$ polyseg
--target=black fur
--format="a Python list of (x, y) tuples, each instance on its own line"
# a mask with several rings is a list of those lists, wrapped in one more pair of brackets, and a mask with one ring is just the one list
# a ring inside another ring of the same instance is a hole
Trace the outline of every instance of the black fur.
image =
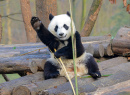
[(71, 16), (69, 12), (67, 10), (67, 15), (70, 17)]
[(93, 57), (94, 56), (90, 56), (89, 60), (87, 61), (86, 66), (88, 69), (88, 74), (90, 75), (95, 79), (102, 77), (101, 76), (101, 74), (99, 70), (98, 66)]
[(57, 32), (58, 26), (56, 25), (54, 29), (55, 31), (56, 32)]
[[(58, 51), (53, 54), (58, 58), (62, 56), (66, 57), (68, 59), (73, 59), (73, 55), (72, 46), (71, 36), (68, 40), (68, 45), (58, 50), (56, 50)], [(76, 31), (75, 35), (76, 39), (76, 47), (77, 53), (77, 57), (81, 56), (84, 52), (85, 51), (83, 46), (81, 42), (80, 34)]]
[(63, 26), (67, 31), (69, 28), (65, 23)]
[[(48, 46), (51, 51), (54, 52), (54, 48), (57, 49), (59, 45), (59, 41), (57, 40), (55, 39), (57, 39), (54, 35), (49, 32), (43, 24), (42, 25), (41, 23), (40, 28), (39, 30), (36, 30), (38, 36), (43, 43)], [(35, 21), (36, 23), (37, 19), (36, 20), (37, 16), (34, 20), (34, 16), (31, 20), (32, 27)]]
[(55, 78), (59, 76), (59, 72), (58, 69), (57, 71), (58, 67), (54, 65), (53, 66), (51, 62), (47, 61), (44, 66), (44, 77), (46, 81), (46, 79)]
[(49, 20), (51, 21), (54, 17), (52, 14), (49, 14)]

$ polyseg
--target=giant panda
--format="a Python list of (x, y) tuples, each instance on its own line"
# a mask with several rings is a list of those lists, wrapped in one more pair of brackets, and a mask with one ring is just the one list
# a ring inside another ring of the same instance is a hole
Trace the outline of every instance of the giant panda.
[[(65, 13), (67, 14), (63, 14), (55, 16), (54, 17), (51, 13), (49, 16), (50, 23), (49, 24), (48, 29), (42, 24), (41, 20), (37, 17), (32, 17), (31, 22), (32, 27), (34, 28), (37, 33), (37, 34), (40, 39), (50, 50), (51, 51), (50, 54), (51, 57), (47, 59), (47, 60), (44, 66), (44, 78), (46, 79), (55, 78), (59, 76), (65, 76), (67, 79), (67, 77), (63, 69), (59, 64), (56, 58), (61, 58), (67, 70), (70, 77), (71, 78), (75, 77), (74, 76), (73, 61), (72, 47), (71, 34), (71, 16), (69, 12)], [(74, 28), (74, 32), (73, 34), (76, 40), (76, 60), (77, 76), (81, 76), (87, 74), (91, 75), (94, 79), (100, 78), (101, 76), (98, 66), (93, 57), (90, 53), (86, 53), (86, 52), (81, 42), (81, 38), (79, 33), (76, 30), (73, 22), (72, 21)], [(58, 50), (55, 53), (54, 49)]]

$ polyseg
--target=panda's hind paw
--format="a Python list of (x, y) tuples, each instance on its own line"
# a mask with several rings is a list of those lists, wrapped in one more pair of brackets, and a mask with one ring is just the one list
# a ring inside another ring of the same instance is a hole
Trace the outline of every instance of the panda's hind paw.
[(53, 78), (57, 78), (59, 75), (59, 71), (56, 72), (44, 74), (44, 76), (45, 80)]
[(101, 77), (101, 75), (100, 71), (95, 72), (90, 74), (94, 79), (96, 79)]

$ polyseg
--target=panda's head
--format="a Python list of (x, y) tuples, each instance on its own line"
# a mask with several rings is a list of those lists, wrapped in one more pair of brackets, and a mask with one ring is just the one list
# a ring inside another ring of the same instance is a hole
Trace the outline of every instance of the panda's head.
[[(62, 14), (60, 15), (54, 16), (51, 14), (49, 15), (50, 23), (48, 27), (48, 30), (55, 36), (60, 40), (65, 40), (69, 39), (69, 38), (71, 35), (71, 21), (70, 14), (68, 11), (66, 14)], [(76, 30), (75, 27), (74, 23), (72, 22), (74, 29), (74, 33), (72, 34), (74, 34)]]

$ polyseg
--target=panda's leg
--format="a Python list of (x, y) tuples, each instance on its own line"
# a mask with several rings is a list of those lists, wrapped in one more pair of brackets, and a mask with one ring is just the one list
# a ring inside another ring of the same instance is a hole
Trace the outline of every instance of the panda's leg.
[(58, 67), (52, 64), (52, 62), (48, 61), (47, 61), (44, 66), (44, 75), (45, 81), (46, 79), (55, 78), (59, 76), (59, 74)]
[(94, 59), (92, 55), (90, 55), (89, 58), (90, 59), (86, 58), (88, 59), (86, 64), (86, 65), (88, 69), (88, 74), (90, 75), (95, 79), (100, 78), (101, 77), (101, 73), (100, 72), (97, 64)]

